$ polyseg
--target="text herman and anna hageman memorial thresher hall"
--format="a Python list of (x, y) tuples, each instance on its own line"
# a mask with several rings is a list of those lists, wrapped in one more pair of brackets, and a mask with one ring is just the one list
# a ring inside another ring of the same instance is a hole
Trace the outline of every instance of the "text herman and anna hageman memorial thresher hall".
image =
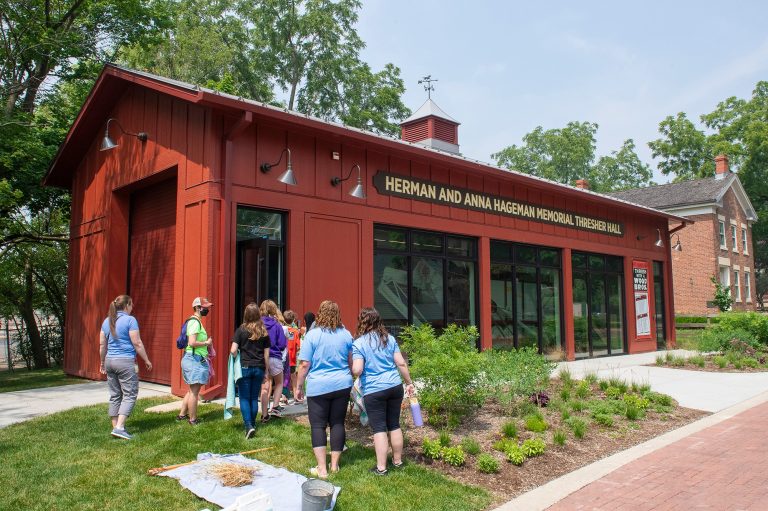
[[(395, 335), (403, 325), (429, 323), (439, 329), (450, 323), (478, 326), (480, 349), (536, 346), (542, 353), (570, 359), (652, 351), (674, 342), (669, 233), (691, 222), (685, 218), (589, 191), (490, 166), (459, 156), (458, 124), (430, 99), (402, 125), (401, 141), (149, 74), (106, 65), (45, 177), (45, 184), (71, 189), (72, 204), (65, 362), (66, 373), (99, 378), (98, 331), (109, 301), (122, 292), (132, 295), (145, 346), (156, 368), (140, 378), (169, 385), (176, 394), (184, 392), (174, 340), (195, 296), (205, 295), (215, 304), (206, 322), (218, 353), (225, 353), (245, 304), (269, 298), (301, 315), (327, 298), (339, 302), (345, 324), (353, 329), (360, 306), (375, 305)], [(217, 373), (202, 394), (207, 398), (225, 393), (227, 356), (218, 356), (213, 362)]]

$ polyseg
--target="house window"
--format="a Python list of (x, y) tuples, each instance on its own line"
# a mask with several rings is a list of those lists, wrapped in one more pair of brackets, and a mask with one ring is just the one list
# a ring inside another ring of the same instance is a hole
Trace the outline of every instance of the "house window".
[(734, 286), (733, 284), (734, 293), (733, 295), (736, 302), (740, 302), (741, 300), (741, 293), (739, 275), (739, 271), (734, 271)]
[(477, 244), (475, 239), (432, 232), (377, 225), (374, 229), (374, 303), (381, 315), (384, 323), (393, 335), (397, 336), (404, 325), (428, 323), (439, 330), (452, 323), (463, 326), (476, 325), (476, 289)]
[(726, 249), (725, 229), (725, 225), (724, 221), (720, 221), (719, 224), (719, 233), (720, 245), (721, 249)]
[(744, 228), (741, 229), (742, 244), (742, 248), (743, 252), (745, 255), (749, 253), (747, 242), (747, 230)]
[(745, 272), (744, 278), (745, 290), (745, 294), (746, 302), (751, 302), (751, 281), (750, 283), (751, 277), (750, 272)]
[(732, 249), (734, 252), (738, 252), (737, 235), (737, 229), (735, 225), (731, 225), (731, 233)]
[[(719, 276), (720, 284), (724, 287), (729, 288), (730, 284), (730, 274), (728, 266), (719, 266)], [(730, 295), (730, 288), (729, 293)]]

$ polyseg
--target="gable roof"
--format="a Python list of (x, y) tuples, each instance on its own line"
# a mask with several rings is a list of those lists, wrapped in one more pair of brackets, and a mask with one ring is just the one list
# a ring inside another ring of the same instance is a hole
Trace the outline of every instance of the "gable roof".
[(453, 123), (460, 124), (446, 113), (430, 98), (415, 112), (411, 116), (404, 120), (401, 124), (405, 124), (427, 117), (432, 116), (447, 120)]
[(333, 122), (275, 106), (163, 77), (107, 63), (88, 96), (52, 162), (43, 181), (43, 185), (69, 188), (75, 171), (85, 151), (91, 143), (103, 130), (107, 113), (114, 107), (122, 93), (131, 85), (145, 88), (189, 102), (239, 115), (245, 112), (274, 121), (314, 129), (330, 135), (340, 136), (363, 143), (377, 144), (381, 149), (399, 150), (421, 158), (429, 158), (436, 163), (456, 167), (468, 172), (478, 172), (497, 178), (513, 176), (522, 186), (529, 186), (553, 193), (559, 193), (573, 198), (590, 200), (599, 205), (610, 207), (621, 207), (630, 211), (677, 221), (687, 225), (693, 222), (682, 216), (585, 189), (581, 189), (543, 178), (496, 166), (460, 155)]
[(757, 220), (757, 215), (736, 173), (730, 173), (725, 178), (719, 179), (712, 177), (627, 190), (608, 193), (612, 197), (636, 203), (644, 206), (667, 211), (683, 209), (688, 206), (703, 206), (707, 205), (722, 206), (722, 198), (729, 189), (733, 189), (740, 204), (749, 220)]

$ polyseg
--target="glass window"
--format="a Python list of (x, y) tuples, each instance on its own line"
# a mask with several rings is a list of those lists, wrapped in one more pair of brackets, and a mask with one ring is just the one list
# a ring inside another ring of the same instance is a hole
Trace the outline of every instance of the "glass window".
[(589, 324), (587, 298), (587, 272), (574, 272), (573, 277), (573, 299), (574, 321), (575, 351), (576, 358), (585, 358), (590, 356), (589, 343)]
[(657, 349), (666, 349), (666, 313), (664, 287), (663, 267), (663, 263), (655, 260), (653, 264), (655, 308), (655, 317), (656, 331)]
[(581, 269), (582, 268), (586, 268), (587, 257), (586, 254), (572, 253), (572, 267)]
[(404, 325), (428, 323), (439, 330), (451, 323), (462, 325), (476, 325), (477, 303), (476, 293), (477, 285), (476, 240), (429, 231), (418, 231), (386, 226), (374, 226), (374, 303), (388, 329), (396, 336)]
[(750, 279), (751, 281), (751, 276), (750, 272), (745, 272), (744, 276), (745, 290), (745, 296), (746, 302), (751, 302), (751, 284)]
[(739, 271), (734, 271), (734, 280), (733, 285), (734, 297), (735, 301), (740, 302), (741, 300), (741, 291), (740, 286)]
[(407, 239), (405, 231), (390, 228), (376, 227), (374, 229), (374, 249), (380, 249), (405, 251), (407, 247)]
[(735, 225), (731, 225), (731, 235), (732, 247), (733, 251), (738, 251), (737, 236), (737, 229)]
[(600, 255), (589, 255), (589, 271), (603, 271), (605, 267), (605, 257)]
[(283, 240), (283, 226), (282, 221), (283, 215), (280, 213), (243, 207), (238, 207), (237, 212), (237, 220), (236, 237), (237, 241), (252, 239)]
[(746, 254), (749, 252), (747, 242), (747, 230), (743, 228), (742, 228), (741, 232), (742, 240), (742, 249), (744, 254)]
[[(561, 358), (562, 342), (562, 321), (560, 251), (555, 249), (497, 241), (491, 241), (491, 300), (493, 343), (494, 349), (511, 349), (517, 347), (534, 347), (540, 352), (555, 358)], [(508, 258), (508, 254), (514, 254), (514, 265)]]
[(726, 248), (725, 229), (725, 225), (724, 221), (720, 221), (719, 224), (719, 231), (720, 245), (722, 248)]

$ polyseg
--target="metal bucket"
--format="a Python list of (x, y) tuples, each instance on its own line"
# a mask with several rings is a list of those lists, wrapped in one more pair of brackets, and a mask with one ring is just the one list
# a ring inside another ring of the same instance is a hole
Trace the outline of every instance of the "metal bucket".
[(332, 484), (326, 481), (318, 479), (310, 479), (302, 484), (302, 511), (324, 511), (330, 508), (335, 488)]

